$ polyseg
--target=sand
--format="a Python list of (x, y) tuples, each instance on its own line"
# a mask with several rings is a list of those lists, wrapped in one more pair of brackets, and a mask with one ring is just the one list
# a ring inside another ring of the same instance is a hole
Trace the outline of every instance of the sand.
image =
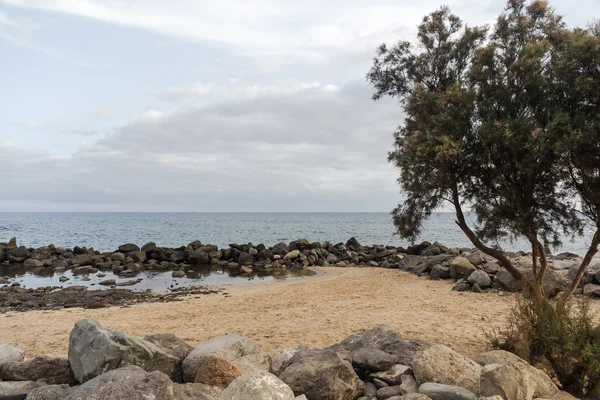
[[(94, 318), (104, 326), (138, 336), (156, 333), (172, 332), (191, 345), (214, 336), (229, 333), (242, 333), (255, 340), (266, 350), (273, 354), (283, 348), (305, 344), (312, 348), (320, 348), (333, 344), (354, 333), (381, 324), (389, 324), (407, 338), (418, 338), (447, 345), (468, 356), (487, 349), (487, 341), (483, 330), (502, 323), (514, 299), (513, 295), (459, 293), (451, 291), (452, 283), (445, 281), (432, 281), (425, 277), (420, 278), (406, 272), (376, 268), (317, 268), (319, 275), (265, 285), (232, 286), (227, 288), (230, 297), (219, 294), (201, 296), (178, 302), (143, 304), (130, 307), (92, 310), (76, 309), (48, 311), (11, 312), (0, 316), (0, 342), (7, 342), (23, 348), (28, 356), (38, 355), (67, 356), (69, 332), (76, 321), (83, 318)], [(593, 304), (594, 311), (600, 312), (600, 301)]]

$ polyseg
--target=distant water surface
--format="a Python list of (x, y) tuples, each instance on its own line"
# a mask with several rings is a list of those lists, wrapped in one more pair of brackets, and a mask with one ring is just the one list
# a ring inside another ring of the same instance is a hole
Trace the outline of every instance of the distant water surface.
[[(408, 246), (408, 242), (395, 235), (391, 217), (388, 213), (4, 213), (0, 213), (0, 242), (7, 241), (13, 236), (17, 237), (19, 245), (38, 247), (52, 243), (58, 246), (72, 247), (76, 245), (90, 247), (102, 251), (113, 251), (122, 243), (134, 243), (142, 245), (153, 240), (158, 246), (179, 247), (199, 238), (202, 242), (224, 247), (231, 243), (247, 243), (273, 245), (280, 241), (287, 242), (300, 238), (307, 238), (311, 241), (321, 241), (344, 242), (354, 235), (362, 244), (388, 244), (398, 246)], [(450, 213), (435, 213), (425, 225), (420, 240), (438, 241), (450, 247), (473, 247), (454, 222), (454, 215)], [(567, 251), (579, 254), (584, 254), (591, 239), (591, 231), (585, 237), (565, 241), (560, 251)], [(501, 243), (503, 248), (513, 250), (528, 250), (529, 246), (524, 241), (513, 243)]]

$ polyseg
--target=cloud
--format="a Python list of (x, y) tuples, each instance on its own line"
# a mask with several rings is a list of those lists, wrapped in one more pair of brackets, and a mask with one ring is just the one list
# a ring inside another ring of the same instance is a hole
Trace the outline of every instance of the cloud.
[[(259, 88), (252, 96), (238, 98), (225, 96), (218, 102), (167, 113), (152, 109), (139, 115), (128, 124), (113, 129), (104, 137), (93, 140), (68, 158), (42, 150), (34, 150), (0, 142), (0, 160), (11, 172), (3, 185), (13, 188), (0, 194), (0, 207), (18, 202), (80, 204), (106, 209), (118, 203), (121, 210), (138, 210), (140, 204), (153, 204), (155, 210), (237, 211), (370, 211), (391, 208), (396, 197), (395, 170), (384, 161), (392, 141), (391, 134), (399, 118), (398, 106), (393, 102), (372, 103), (369, 88), (363, 83), (354, 82), (335, 88), (310, 82), (280, 87)], [(43, 190), (51, 184), (53, 190)]]
[(94, 136), (99, 134), (98, 130), (93, 129), (70, 126), (64, 124), (48, 123), (40, 123), (36, 121), (24, 121), (19, 125), (26, 130), (34, 132), (38, 132), (50, 134), (62, 134), (82, 136)]

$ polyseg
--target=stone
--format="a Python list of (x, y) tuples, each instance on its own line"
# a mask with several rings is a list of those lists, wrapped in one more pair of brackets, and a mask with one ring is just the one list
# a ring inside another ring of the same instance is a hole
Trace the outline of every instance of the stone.
[(132, 365), (123, 367), (106, 372), (78, 386), (71, 388), (68, 395), (64, 400), (82, 400), (84, 399), (103, 400), (175, 400), (173, 383), (166, 374), (159, 371), (148, 372), (139, 367)]
[(283, 371), (285, 364), (299, 351), (296, 349), (288, 348), (279, 351), (274, 358), (271, 365), (269, 372), (270, 372), (277, 376)]
[(305, 394), (310, 400), (353, 400), (360, 391), (360, 381), (351, 364), (350, 359), (333, 351), (321, 350), (314, 351), (299, 351), (289, 360), (288, 364), (279, 377), (284, 382), (291, 388), (296, 395)]
[(395, 364), (389, 369), (384, 371), (371, 373), (369, 377), (379, 379), (385, 382), (389, 385), (400, 385), (402, 382), (402, 375), (409, 375), (413, 373), (411, 368), (408, 366), (400, 364)]
[(477, 394), (479, 390), (479, 382), (481, 371), (481, 366), (472, 360), (462, 355), (443, 345), (434, 345), (415, 356), (411, 365), (415, 374), (416, 381), (422, 384), (427, 382), (459, 386)]
[(449, 269), (451, 278), (457, 280), (457, 279), (466, 278), (473, 272), (476, 270), (476, 267), (470, 262), (465, 258), (460, 256), (454, 258), (449, 265)]
[(48, 384), (52, 385), (61, 384), (67, 384), (71, 385), (77, 383), (70, 366), (69, 360), (65, 358), (34, 357), (20, 362), (11, 362), (5, 363), (0, 366), (0, 379), (7, 381), (34, 381), (43, 380)]
[(129, 243), (128, 244), (124, 244), (118, 247), (118, 251), (122, 253), (127, 253), (131, 252), (140, 251), (140, 249), (137, 245)]
[(365, 382), (365, 387), (362, 393), (364, 397), (371, 398), (376, 397), (377, 393), (377, 386), (372, 382)]
[(42, 386), (34, 389), (27, 394), (26, 400), (62, 400), (68, 396), (69, 390), (69, 385), (65, 384), (61, 385), (52, 385)]
[(212, 354), (209, 358), (205, 360), (198, 370), (194, 382), (197, 383), (201, 383), (213, 386), (224, 388), (228, 387), (233, 381), (236, 378), (242, 375), (242, 371), (230, 362)]
[(210, 258), (209, 254), (204, 251), (199, 250), (197, 251), (191, 252), (188, 257), (189, 264), (206, 265), (210, 263)]
[(162, 350), (153, 343), (127, 335), (125, 333), (102, 328), (97, 321), (90, 319), (85, 319), (77, 322), (70, 334), (69, 340), (68, 357), (74, 374), (77, 380), (82, 383), (108, 371), (127, 365), (136, 365), (147, 371), (160, 371), (168, 375), (172, 380), (177, 382), (181, 380), (181, 371), (180, 360)]
[(116, 283), (115, 279), (105, 279), (107, 280), (103, 280), (98, 283), (100, 285), (107, 286), (111, 286), (116, 284)]
[(186, 272), (182, 270), (175, 270), (177, 271), (173, 271), (171, 275), (174, 278), (184, 278), (186, 276)]
[(274, 375), (267, 372), (257, 372), (241, 376), (235, 379), (219, 396), (219, 400), (294, 400), (295, 396), (291, 388)]
[(341, 348), (350, 352), (361, 349), (366, 347), (375, 348), (386, 351), (388, 354), (393, 354), (384, 349), (388, 346), (402, 340), (402, 336), (392, 328), (386, 325), (379, 325), (374, 328), (352, 335), (342, 341), (338, 344), (330, 347), (332, 349)]
[(293, 250), (284, 255), (283, 261), (288, 260), (293, 260), (299, 257), (300, 255), (300, 251), (298, 250)]
[(150, 252), (157, 249), (157, 246), (155, 242), (149, 242), (141, 247), (141, 250), (146, 252)]
[(270, 368), (271, 362), (271, 358), (269, 354), (263, 351), (255, 353), (246, 355), (236, 359), (232, 360), (232, 363), (244, 373), (259, 372), (261, 371), (268, 372)]
[(23, 266), (26, 268), (39, 268), (44, 266), (44, 264), (42, 261), (29, 258), (31, 259), (28, 259), (23, 262)]
[(464, 280), (464, 278), (462, 278), (454, 284), (452, 288), (452, 291), (461, 292), (470, 291), (471, 289), (471, 287), (469, 283)]
[(176, 336), (170, 333), (166, 333), (162, 334), (158, 334), (148, 335), (144, 337), (144, 340), (148, 341), (154, 344), (167, 353), (180, 359), (180, 360), (184, 360), (189, 354), (193, 349), (193, 347), (189, 345), (182, 340)]
[(6, 381), (4, 382), (0, 382), (0, 399), (5, 400), (24, 400), (31, 391), (41, 386), (40, 384), (33, 381)]
[(59, 279), (60, 282), (65, 282), (71, 279), (65, 276), (60, 276)]
[(179, 384), (175, 383), (173, 386), (174, 392), (174, 396), (175, 400), (218, 400), (218, 398), (223, 389), (222, 388), (198, 383), (189, 383)]
[(472, 357), (473, 360), (482, 366), (500, 363), (512, 365), (521, 370), (526, 370), (528, 374), (535, 383), (536, 387), (534, 393), (536, 397), (547, 398), (551, 398), (557, 394), (559, 390), (548, 375), (543, 371), (530, 365), (529, 363), (512, 353), (501, 350), (496, 350), (478, 354)]
[[(586, 269), (584, 273), (580, 282), (581, 285), (584, 285), (588, 283), (593, 283), (596, 277), (596, 275), (600, 270), (600, 262), (593, 265), (589, 265)], [(580, 265), (576, 264), (570, 267), (567, 274), (567, 279), (571, 281), (575, 280), (579, 269)]]
[(376, 348), (371, 348), (365, 347), (360, 349), (359, 349), (352, 352), (352, 364), (356, 367), (366, 370), (373, 371), (385, 371), (391, 368), (396, 362), (396, 357)]
[(433, 400), (477, 400), (477, 396), (472, 392), (462, 387), (435, 383), (423, 383), (419, 388), (419, 393), (429, 396)]
[(490, 287), (491, 285), (491, 279), (489, 275), (485, 272), (480, 270), (477, 270), (472, 273), (468, 276), (467, 281), (472, 285), (478, 284), (481, 289), (486, 289)]
[(133, 262), (138, 263), (142, 263), (146, 261), (147, 260), (147, 256), (145, 251), (135, 251), (127, 254), (127, 256), (132, 258)]
[(261, 352), (260, 348), (255, 342), (240, 334), (218, 336), (198, 344), (183, 361), (182, 368), (184, 382), (193, 382), (200, 367), (209, 356), (216, 355), (228, 361), (233, 361), (247, 355)]
[(451, 279), (450, 271), (449, 267), (440, 265), (441, 264), (437, 264), (432, 267), (432, 269), (430, 273), (430, 279), (435, 280), (442, 280)]
[(425, 341), (417, 339), (399, 339), (396, 341), (386, 346), (383, 350), (389, 354), (396, 356), (399, 364), (411, 366), (415, 356), (430, 347), (432, 345)]
[(387, 399), (405, 394), (404, 390), (399, 386), (390, 386), (386, 387), (383, 387), (378, 389), (376, 395), (378, 400), (379, 399)]
[(91, 274), (98, 272), (98, 269), (94, 267), (87, 265), (89, 266), (82, 266), (74, 268), (72, 271), (74, 275)]
[(254, 257), (250, 254), (246, 252), (240, 252), (238, 257), (237, 262), (242, 265), (250, 265), (254, 263)]
[(404, 393), (417, 393), (419, 387), (416, 381), (413, 376), (409, 375), (402, 375), (401, 380), (402, 378), (402, 382), (400, 386), (403, 389)]
[(596, 297), (600, 297), (600, 285), (591, 283), (589, 283), (583, 286), (583, 294), (587, 296)]
[(389, 400), (430, 400), (432, 399), (428, 396), (423, 394), (417, 393), (411, 393), (400, 396), (396, 398), (388, 399)]
[(477, 250), (471, 253), (466, 256), (466, 259), (474, 265), (480, 265), (485, 263), (486, 261), (481, 252)]
[[(522, 290), (522, 283), (512, 276), (509, 272), (504, 269), (502, 269), (497, 272), (496, 276), (496, 280), (501, 288), (507, 291), (512, 292), (516, 292)], [(522, 274), (526, 271), (521, 270)]]
[(18, 347), (5, 343), (0, 343), (0, 365), (1, 365), (7, 362), (21, 362), (24, 358), (24, 350)]
[(526, 371), (526, 369), (519, 369), (515, 365), (498, 363), (496, 364), (490, 364), (483, 367), (480, 380), (480, 394), (483, 396), (490, 396), (499, 395), (506, 399), (517, 400), (530, 400), (534, 398), (536, 386), (533, 380)]

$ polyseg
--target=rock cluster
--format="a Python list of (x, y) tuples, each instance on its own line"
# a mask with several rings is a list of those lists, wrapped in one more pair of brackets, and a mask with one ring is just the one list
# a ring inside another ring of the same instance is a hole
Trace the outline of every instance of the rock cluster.
[[(173, 277), (193, 276), (198, 267), (215, 266), (242, 274), (262, 273), (284, 268), (300, 269), (312, 266), (334, 266), (339, 267), (358, 266), (394, 268), (420, 275), (427, 275), (433, 280), (450, 279), (457, 281), (453, 290), (481, 292), (493, 289), (516, 291), (521, 289), (520, 284), (492, 258), (477, 250), (465, 248), (448, 248), (438, 243), (425, 242), (407, 248), (381, 245), (363, 246), (353, 237), (345, 243), (310, 242), (306, 239), (299, 239), (288, 244), (282, 242), (270, 247), (260, 244), (230, 244), (228, 248), (220, 249), (216, 246), (195, 241), (178, 248), (159, 247), (151, 242), (139, 248), (136, 244), (122, 244), (116, 251), (101, 253), (92, 249), (76, 247), (71, 249), (50, 245), (35, 249), (17, 245), (16, 238), (6, 243), (0, 243), (0, 261), (7, 263), (20, 263), (29, 268), (40, 271), (64, 271), (70, 268), (74, 274), (92, 274), (110, 270), (122, 277), (133, 277), (145, 270), (173, 270)], [(575, 277), (581, 260), (576, 254), (564, 253), (548, 257), (552, 269), (545, 275), (544, 284), (548, 293), (553, 296), (566, 289)], [(600, 297), (600, 261), (589, 267), (582, 281), (579, 292), (591, 296)], [(508, 253), (514, 265), (527, 276), (531, 276), (531, 259), (525, 252)], [(99, 283), (114, 287), (116, 283), (111, 280)], [(10, 285), (10, 280), (0, 278), (0, 284)]]
[(512, 354), (502, 351), (487, 352), (468, 358), (445, 346), (405, 338), (385, 325), (353, 335), (337, 344), (323, 349), (309, 349), (303, 345), (293, 349), (282, 349), (273, 359), (249, 338), (238, 334), (215, 337), (192, 348), (171, 334), (150, 335), (142, 339), (102, 327), (97, 321), (86, 319), (76, 323), (70, 335), (68, 359), (41, 357), (23, 359), (23, 351), (11, 345), (0, 345), (0, 399), (55, 400), (159, 400), (372, 400), (520, 400), (572, 398), (559, 390), (545, 373)]

